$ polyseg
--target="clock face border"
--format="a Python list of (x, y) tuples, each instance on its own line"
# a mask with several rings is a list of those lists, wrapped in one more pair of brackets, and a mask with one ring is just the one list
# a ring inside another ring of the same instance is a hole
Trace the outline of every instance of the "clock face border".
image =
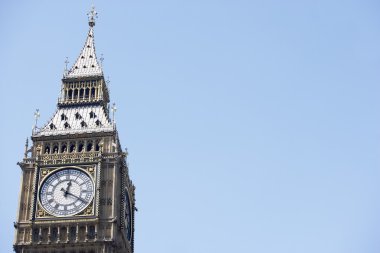
[[(38, 219), (60, 218), (65, 219), (85, 217), (91, 216), (95, 215), (95, 209), (96, 207), (95, 202), (97, 198), (96, 183), (97, 182), (96, 177), (96, 165), (92, 166), (81, 167), (75, 166), (64, 166), (53, 168), (52, 167), (48, 168), (40, 168), (39, 175), (37, 194), (36, 212), (34, 216)], [(88, 204), (87, 204), (79, 211), (73, 214), (65, 215), (59, 215), (52, 213), (43, 206), (41, 199), (41, 191), (45, 182), (52, 176), (60, 171), (69, 169), (76, 170), (83, 173), (88, 176), (91, 181), (93, 188), (93, 194), (91, 199)]]

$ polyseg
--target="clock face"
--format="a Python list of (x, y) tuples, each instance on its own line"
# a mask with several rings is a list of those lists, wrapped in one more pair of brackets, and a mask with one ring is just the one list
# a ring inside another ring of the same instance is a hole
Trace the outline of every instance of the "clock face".
[(131, 208), (129, 196), (127, 189), (125, 192), (126, 199), (125, 197), (125, 222), (126, 236), (129, 241), (131, 240), (132, 231), (131, 222), (132, 221), (131, 216)]
[(74, 215), (85, 209), (90, 203), (94, 196), (94, 185), (93, 181), (89, 175), (81, 170), (72, 168), (66, 168), (55, 172), (48, 176), (43, 182), (41, 186), (39, 196), (40, 202), (45, 211), (52, 215), (61, 217)]

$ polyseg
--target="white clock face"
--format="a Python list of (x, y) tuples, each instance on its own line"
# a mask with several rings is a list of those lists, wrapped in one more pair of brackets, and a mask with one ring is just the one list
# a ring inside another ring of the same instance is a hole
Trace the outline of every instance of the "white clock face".
[(78, 213), (85, 209), (90, 203), (94, 196), (94, 184), (90, 176), (86, 173), (78, 169), (70, 168), (66, 168), (53, 173), (44, 180), (41, 186), (39, 196), (40, 202), (45, 211), (54, 216), (70, 216)]

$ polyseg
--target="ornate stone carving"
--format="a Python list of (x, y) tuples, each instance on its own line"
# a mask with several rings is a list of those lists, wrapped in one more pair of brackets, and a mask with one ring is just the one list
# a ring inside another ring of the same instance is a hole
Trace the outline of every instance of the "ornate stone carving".
[(98, 151), (92, 151), (88, 152), (74, 153), (51, 154), (47, 154), (41, 155), (41, 160), (43, 165), (49, 165), (68, 164), (74, 164), (88, 162), (97, 162), (100, 158), (101, 160), (101, 153)]

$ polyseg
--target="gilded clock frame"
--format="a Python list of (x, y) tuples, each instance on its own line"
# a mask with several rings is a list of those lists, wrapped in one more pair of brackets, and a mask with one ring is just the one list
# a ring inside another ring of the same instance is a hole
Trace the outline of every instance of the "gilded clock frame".
[[(69, 219), (78, 218), (89, 217), (87, 218), (95, 217), (96, 213), (96, 203), (98, 198), (97, 183), (98, 165), (94, 164), (89, 165), (84, 165), (80, 166), (76, 165), (64, 165), (57, 167), (45, 167), (39, 168), (38, 175), (38, 184), (35, 195), (36, 199), (35, 204), (35, 219), (38, 220), (56, 219), (65, 220)], [(90, 177), (93, 182), (94, 186), (94, 196), (89, 204), (86, 208), (80, 212), (76, 214), (68, 216), (56, 216), (52, 215), (45, 211), (45, 210), (42, 206), (40, 199), (40, 192), (42, 185), (46, 178), (54, 173), (64, 169), (70, 169), (70, 168), (79, 170), (85, 173)]]

